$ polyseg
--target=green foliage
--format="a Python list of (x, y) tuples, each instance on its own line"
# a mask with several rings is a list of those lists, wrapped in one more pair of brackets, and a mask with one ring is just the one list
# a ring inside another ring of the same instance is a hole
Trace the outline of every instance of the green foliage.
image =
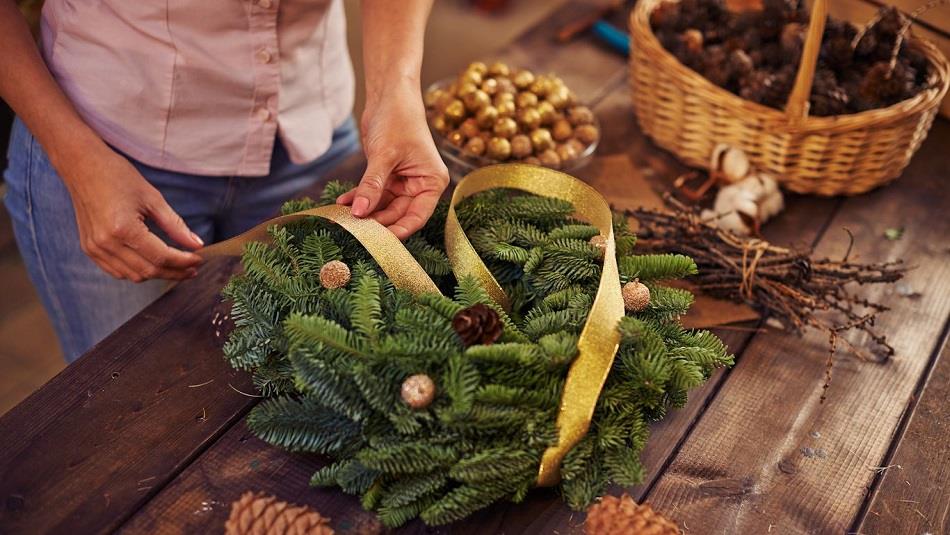
[[(588, 241), (600, 231), (573, 216), (573, 205), (564, 201), (495, 190), (471, 197), (458, 207), (459, 219), (474, 246), (513, 302), (510, 311), (501, 310), (472, 278), (455, 281), (442, 245), (446, 205), (441, 203), (430, 223), (405, 245), (446, 295), (428, 294), (413, 296), (392, 286), (373, 259), (347, 232), (321, 219), (309, 218), (270, 231), (271, 244), (249, 243), (243, 257), (244, 273), (233, 278), (222, 293), (232, 301), (236, 328), (223, 350), (233, 367), (250, 371), (265, 400), (252, 409), (247, 426), (265, 441), (288, 450), (326, 454), (334, 461), (316, 472), (310, 482), (316, 486), (336, 486), (355, 495), (388, 526), (397, 527), (419, 516), (430, 525), (456, 521), (498, 500), (521, 501), (533, 485), (542, 453), (557, 441), (556, 418), (567, 371), (577, 355), (578, 336), (594, 300), (601, 271), (601, 252)], [(649, 423), (685, 401), (688, 390), (702, 383), (717, 368), (733, 362), (722, 342), (709, 332), (685, 330), (677, 321), (693, 302), (690, 292), (658, 284), (695, 273), (693, 260), (679, 255), (633, 255), (635, 237), (618, 214), (613, 222), (622, 281), (639, 279), (651, 288), (651, 306), (620, 321), (621, 343), (588, 433), (562, 462), (560, 491), (571, 508), (584, 508), (611, 484), (634, 485), (644, 477), (639, 455), (647, 440)], [(460, 309), (482, 302), (497, 311), (503, 325), (502, 338), (494, 344), (464, 347), (451, 322)], [(429, 407), (413, 409), (400, 398), (401, 383), (414, 374), (427, 374), (436, 384), (436, 397)], [(341, 260), (351, 267), (352, 279), (346, 287), (327, 291), (319, 283), (319, 269), (330, 260)], [(329, 203), (351, 186), (332, 182), (318, 201), (303, 199), (286, 203), (285, 214)]]

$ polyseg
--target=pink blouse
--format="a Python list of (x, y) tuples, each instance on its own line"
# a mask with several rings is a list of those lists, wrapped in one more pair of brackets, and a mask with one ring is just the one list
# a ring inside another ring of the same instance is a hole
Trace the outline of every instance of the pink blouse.
[(347, 48), (343, 4), (338, 0), (46, 0), (42, 21), (42, 49), (50, 70), (81, 115), (106, 142), (143, 163), (166, 170), (203, 175), (266, 176), (276, 135), (280, 136), (294, 162), (316, 159), (330, 147), (332, 131), (352, 113), (354, 78)]

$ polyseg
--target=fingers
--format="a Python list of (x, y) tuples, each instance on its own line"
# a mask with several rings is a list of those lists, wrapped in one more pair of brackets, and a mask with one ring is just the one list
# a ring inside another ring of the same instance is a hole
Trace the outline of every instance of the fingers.
[(204, 244), (200, 237), (189, 229), (184, 220), (171, 207), (156, 189), (149, 197), (145, 204), (148, 214), (167, 235), (175, 242), (189, 249), (194, 250), (201, 248)]
[(351, 190), (341, 195), (336, 199), (336, 203), (340, 205), (345, 205), (347, 206), (351, 204), (356, 193), (355, 189), (351, 189)]
[(131, 221), (117, 224), (108, 232), (101, 231), (83, 240), (83, 250), (107, 273), (116, 278), (140, 282), (151, 279), (181, 280), (194, 277), (197, 273), (197, 267), (203, 260), (196, 254), (175, 249), (169, 246), (150, 231), (140, 219), (131, 218)]
[(384, 156), (376, 156), (368, 161), (368, 167), (354, 193), (352, 201), (352, 212), (357, 217), (365, 217), (373, 212), (379, 204), (388, 179), (393, 170), (394, 166), (391, 158)]
[(390, 226), (404, 216), (412, 200), (412, 197), (400, 196), (392, 200), (385, 209), (378, 211), (373, 214), (372, 218), (384, 226)]
[(403, 216), (395, 222), (387, 227), (398, 237), (402, 240), (406, 239), (414, 233), (422, 228), (427, 220), (432, 215), (440, 197), (440, 192), (434, 191), (428, 191), (417, 194), (410, 202)]

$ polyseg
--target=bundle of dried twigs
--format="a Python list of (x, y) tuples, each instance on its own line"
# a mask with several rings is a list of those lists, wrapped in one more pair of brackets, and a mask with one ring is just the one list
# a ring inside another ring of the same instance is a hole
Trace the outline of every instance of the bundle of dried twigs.
[(698, 209), (684, 205), (668, 195), (669, 212), (639, 209), (626, 212), (640, 223), (638, 245), (650, 251), (676, 252), (693, 257), (699, 268), (699, 274), (691, 279), (699, 289), (715, 296), (749, 304), (770, 317), (778, 319), (784, 326), (797, 333), (811, 327), (828, 334), (830, 349), (827, 378), (841, 333), (853, 330), (865, 331), (873, 343), (870, 352), (843, 339), (860, 358), (880, 362), (886, 361), (895, 353), (885, 336), (874, 329), (875, 317), (889, 307), (856, 295), (853, 284), (893, 283), (902, 277), (906, 269), (899, 261), (866, 264), (849, 261), (850, 245), (842, 260), (815, 259), (812, 250), (794, 250), (776, 246), (757, 238), (742, 237), (709, 225), (701, 219)]

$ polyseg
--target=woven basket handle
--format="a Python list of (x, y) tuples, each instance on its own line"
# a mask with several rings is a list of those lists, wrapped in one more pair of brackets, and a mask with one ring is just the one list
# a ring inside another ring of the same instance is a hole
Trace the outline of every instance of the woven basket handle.
[(809, 100), (814, 78), (823, 35), (827, 16), (827, 0), (815, 0), (811, 10), (811, 14), (800, 63), (793, 88), (788, 99), (785, 109), (786, 115), (790, 123), (797, 123), (802, 121), (808, 116)]

